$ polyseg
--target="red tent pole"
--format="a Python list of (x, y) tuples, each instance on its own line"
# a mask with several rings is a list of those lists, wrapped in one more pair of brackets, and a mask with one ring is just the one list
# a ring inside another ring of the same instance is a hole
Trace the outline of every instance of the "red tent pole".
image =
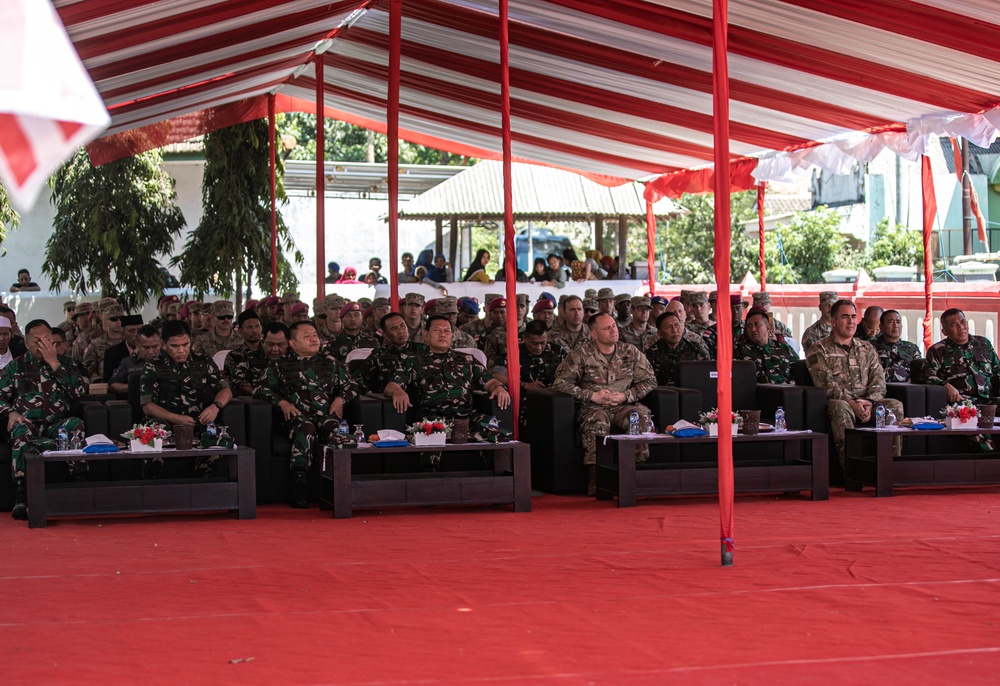
[(518, 439), (519, 431), (518, 423), (520, 400), (520, 370), (516, 294), (516, 254), (514, 231), (512, 188), (512, 161), (508, 21), (508, 0), (499, 0), (499, 27), (501, 92), (503, 175), (504, 215), (505, 282), (507, 331), (507, 361), (508, 383), (514, 420), (514, 438)]
[(277, 296), (277, 220), (276, 197), (276, 125), (275, 94), (268, 94), (268, 100), (269, 157), (270, 171), (270, 199), (271, 217), (270, 221), (271, 237), (271, 296)]
[(757, 205), (759, 236), (759, 273), (760, 291), (767, 291), (766, 282), (765, 236), (764, 220), (765, 198), (766, 183), (762, 182), (757, 187)]
[(733, 469), (732, 424), (728, 420), (732, 411), (731, 377), (732, 361), (731, 309), (729, 305), (730, 292), (730, 189), (729, 116), (729, 88), (727, 54), (728, 44), (728, 0), (713, 0), (713, 81), (715, 193), (714, 234), (715, 243), (714, 266), (717, 289), (717, 358), (718, 380), (717, 384), (719, 495), (722, 550), (722, 566), (733, 565), (734, 537), (733, 495), (734, 491)]
[(933, 344), (933, 297), (932, 293), (933, 279), (933, 265), (931, 251), (931, 240), (935, 219), (937, 214), (936, 197), (934, 192), (931, 159), (924, 154), (921, 158), (921, 172), (923, 215), (924, 283), (925, 299), (925, 315), (923, 323), (923, 339), (925, 350)]
[(316, 254), (317, 297), (325, 296), (325, 277), (326, 273), (325, 256), (325, 104), (324, 59), (322, 54), (316, 54), (315, 59), (316, 99)]
[(646, 204), (647, 253), (649, 284), (649, 292), (654, 296), (656, 290), (655, 247), (657, 226), (652, 203), (647, 199)]
[[(399, 109), (400, 87), (401, 37), (401, 0), (391, 0), (389, 7), (389, 42), (388, 87), (387, 100), (388, 106), (387, 119), (388, 176), (389, 224), (389, 262), (392, 267), (390, 271), (394, 273), (398, 260), (398, 200), (399, 178)], [(391, 286), (390, 297), (390, 304), (392, 311), (399, 312), (399, 279), (395, 274), (390, 273)]]

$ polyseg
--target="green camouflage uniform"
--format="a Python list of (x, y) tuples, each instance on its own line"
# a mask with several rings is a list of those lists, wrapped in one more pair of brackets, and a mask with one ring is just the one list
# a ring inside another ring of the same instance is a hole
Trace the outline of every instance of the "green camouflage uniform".
[(95, 339), (103, 335), (103, 331), (100, 327), (94, 326), (89, 330), (78, 335), (74, 341), (70, 354), (71, 358), (82, 362), (89, 344)]
[(477, 342), (482, 338), (491, 332), (486, 319), (476, 319), (465, 324), (459, 327), (459, 329), (473, 337)]
[(788, 326), (776, 318), (772, 318), (772, 335), (776, 337), (779, 336), (785, 339), (791, 339), (793, 338), (791, 330)]
[[(492, 370), (497, 366), (506, 367), (507, 345), (506, 326), (500, 326), (495, 328), (485, 340), (484, 344), (481, 338), (482, 349), (487, 359), (487, 369)], [(520, 342), (526, 324), (522, 322), (519, 326), (518, 331), (518, 339)]]
[(105, 333), (91, 341), (87, 348), (83, 358), (83, 364), (90, 378), (96, 380), (104, 381), (114, 370), (104, 370), (104, 359), (106, 351), (113, 346), (123, 341), (122, 337), (112, 342)]
[[(650, 410), (638, 402), (657, 386), (656, 379), (648, 360), (635, 346), (619, 342), (610, 360), (597, 348), (597, 343), (592, 341), (569, 353), (557, 370), (553, 390), (573, 395), (579, 406), (578, 417), (585, 464), (596, 464), (596, 440), (611, 433), (612, 427), (627, 432), (630, 412), (636, 411), (642, 416), (650, 416)], [(625, 393), (625, 405), (605, 406), (592, 403), (591, 398), (595, 392), (602, 389)], [(640, 450), (639, 460), (645, 459), (648, 452)]]
[(265, 354), (262, 345), (255, 350), (249, 351), (244, 347), (230, 352), (226, 357), (224, 364), (223, 375), (228, 381), (235, 394), (242, 393), (242, 385), (249, 385), (254, 390), (264, 381), (264, 377), (271, 360)]
[[(216, 438), (205, 434), (205, 426), (196, 420), (211, 400), (206, 398), (206, 393), (211, 393), (213, 397), (229, 385), (213, 362), (208, 358), (192, 352), (185, 363), (179, 364), (170, 359), (164, 351), (146, 364), (140, 376), (140, 407), (151, 402), (170, 412), (195, 418), (194, 433), (203, 448), (218, 444)], [(212, 465), (218, 458), (218, 454), (196, 458), (195, 474), (206, 474), (212, 469)], [(150, 458), (162, 462), (162, 456)]]
[(654, 325), (648, 324), (642, 333), (638, 333), (630, 326), (619, 327), (619, 340), (630, 344), (636, 347), (641, 351), (645, 351), (658, 338), (656, 329)]
[[(709, 352), (711, 359), (715, 359), (717, 354), (717, 342), (718, 338), (717, 325), (714, 321), (710, 326), (705, 329), (702, 335)], [(745, 330), (745, 323), (743, 320), (733, 321), (733, 326), (732, 333), (734, 346), (743, 335)]]
[(422, 319), (419, 326), (414, 329), (407, 324), (409, 335), (408, 340), (417, 343), (425, 343), (426, 327), (424, 322)]
[(764, 384), (792, 384), (792, 363), (799, 359), (794, 349), (786, 343), (775, 340), (771, 340), (763, 347), (743, 336), (736, 344), (733, 351), (733, 360), (750, 360), (755, 363), (757, 371), (757, 382)]
[[(60, 367), (53, 371), (46, 362), (29, 352), (10, 362), (0, 373), (0, 420), (6, 425), (10, 411), (15, 411), (24, 416), (29, 422), (14, 425), (10, 432), (12, 477), (24, 479), (24, 452), (29, 450), (35, 453), (55, 449), (58, 431), (64, 427), (69, 433), (83, 428), (82, 420), (69, 414), (72, 404), (87, 392), (87, 379), (81, 366), (68, 357), (59, 356)], [(86, 470), (86, 462), (67, 462), (71, 474), (76, 475)]]
[(703, 336), (704, 333), (709, 327), (714, 326), (714, 322), (710, 320), (703, 324), (692, 319), (685, 323), (685, 329), (699, 336)]
[(575, 350), (590, 341), (591, 337), (589, 329), (587, 325), (583, 324), (579, 332), (571, 332), (564, 325), (555, 325), (549, 332), (549, 342), (557, 344), (569, 351)]
[(338, 431), (341, 420), (331, 413), (331, 405), (336, 398), (343, 398), (345, 405), (357, 396), (357, 392), (344, 367), (329, 353), (322, 351), (309, 358), (302, 358), (290, 350), (285, 356), (273, 362), (267, 369), (264, 382), (255, 391), (255, 396), (271, 403), (277, 408), (281, 401), (285, 400), (292, 404), (301, 414), (284, 423), (292, 442), (290, 465), (291, 471), (306, 471), (311, 463), (318, 438), (325, 444), (340, 445), (342, 440)]
[(538, 382), (547, 388), (551, 387), (555, 379), (556, 370), (568, 353), (565, 349), (558, 345), (548, 342), (540, 355), (535, 356), (530, 354), (523, 343), (519, 344), (520, 358), (520, 383), (521, 387), (530, 382)]
[(350, 335), (342, 331), (341, 333), (322, 346), (321, 351), (334, 357), (340, 365), (344, 365), (348, 354), (355, 349), (364, 348), (375, 349), (378, 345), (378, 341), (369, 333), (362, 331), (355, 335)]
[(209, 358), (213, 359), (216, 354), (222, 350), (234, 350), (243, 345), (243, 339), (234, 328), (229, 337), (223, 339), (218, 337), (214, 330), (209, 331), (201, 334), (192, 341), (192, 351)]
[[(899, 400), (885, 398), (886, 387), (885, 374), (875, 350), (869, 343), (852, 338), (850, 345), (841, 345), (835, 342), (832, 337), (826, 337), (812, 344), (807, 357), (809, 371), (816, 386), (827, 390), (827, 413), (839, 459), (843, 468), (845, 458), (845, 430), (856, 425), (856, 417), (846, 400), (865, 399), (876, 405), (881, 404), (900, 419), (904, 417), (904, 409)], [(898, 438), (894, 444), (895, 455), (900, 455), (901, 444)]]
[(670, 348), (664, 339), (659, 338), (646, 350), (645, 355), (650, 364), (659, 385), (671, 386), (675, 385), (675, 366), (677, 362), (692, 360), (711, 360), (710, 354), (701, 336), (694, 335), (693, 340), (683, 336), (681, 340), (674, 348)]
[(403, 367), (403, 361), (408, 357), (420, 352), (425, 352), (429, 349), (425, 344), (408, 341), (406, 345), (401, 348), (391, 344), (384, 342), (368, 357), (360, 367), (357, 374), (351, 374), (358, 385), (363, 387), (366, 391), (381, 394)]
[(407, 357), (393, 379), (398, 384), (407, 392), (413, 405), (418, 409), (421, 419), (469, 419), (470, 434), (478, 440), (491, 442), (511, 440), (511, 433), (505, 429), (491, 430), (488, 416), (473, 409), (473, 391), (483, 391), (492, 377), (483, 366), (466, 355), (452, 350), (445, 353), (435, 353), (427, 349)]
[(959, 345), (947, 339), (941, 341), (928, 348), (925, 366), (926, 382), (938, 385), (951, 384), (964, 398), (979, 402), (988, 402), (990, 398), (998, 395), (998, 376), (1000, 376), (1000, 361), (989, 340), (981, 336), (969, 335), (969, 341), (964, 345)]
[(803, 334), (801, 341), (801, 345), (803, 354), (808, 353), (810, 346), (820, 340), (829, 336), (832, 331), (832, 321), (825, 323), (820, 319), (808, 327)]
[(917, 345), (908, 341), (900, 340), (895, 343), (886, 343), (883, 334), (879, 334), (870, 341), (878, 354), (880, 362), (885, 372), (887, 382), (910, 382), (910, 363), (921, 358), (921, 352)]

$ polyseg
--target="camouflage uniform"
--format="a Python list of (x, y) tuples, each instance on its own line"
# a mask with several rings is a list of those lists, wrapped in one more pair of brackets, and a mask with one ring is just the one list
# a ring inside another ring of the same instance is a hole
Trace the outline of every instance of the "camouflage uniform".
[(376, 348), (353, 377), (358, 385), (364, 387), (368, 392), (383, 393), (387, 384), (391, 382), (402, 368), (404, 359), (419, 352), (425, 352), (429, 349), (425, 344), (408, 341), (406, 345), (401, 348), (385, 342)]
[(104, 367), (104, 357), (107, 350), (114, 345), (119, 343), (124, 339), (119, 339), (113, 341), (105, 334), (92, 340), (87, 347), (86, 351), (83, 358), (83, 364), (87, 372), (88, 376), (96, 381), (103, 381), (106, 379)]
[(482, 337), (489, 335), (490, 329), (485, 319), (477, 319), (459, 327), (460, 330), (472, 336), (474, 340), (478, 341)]
[(82, 362), (89, 344), (98, 337), (103, 335), (103, 331), (99, 327), (95, 326), (89, 330), (78, 335), (75, 340), (72, 347), (70, 356), (74, 359)]
[[(487, 359), (487, 369), (491, 370), (496, 366), (506, 366), (507, 346), (506, 326), (495, 327), (482, 346), (482, 349)], [(518, 328), (518, 340), (520, 341), (524, 332), (525, 323), (521, 322)]]
[(772, 337), (780, 337), (784, 339), (792, 339), (793, 335), (791, 330), (786, 324), (775, 318), (771, 318), (772, 330)]
[[(0, 374), (0, 417), (5, 424), (11, 411), (16, 411), (25, 417), (29, 422), (16, 424), (10, 431), (12, 477), (23, 480), (25, 473), (24, 453), (27, 449), (33, 452), (55, 449), (58, 431), (63, 427), (69, 432), (84, 428), (82, 420), (69, 415), (71, 405), (87, 392), (87, 380), (81, 366), (65, 356), (58, 356), (60, 365), (54, 372), (47, 363), (28, 352), (7, 365)], [(86, 472), (86, 462), (70, 462), (66, 463), (73, 476)]]
[[(807, 356), (808, 368), (815, 385), (827, 390), (827, 413), (839, 459), (843, 468), (845, 458), (845, 429), (855, 427), (856, 417), (846, 400), (865, 399), (876, 405), (881, 404), (901, 419), (905, 410), (899, 400), (885, 398), (886, 387), (885, 374), (874, 348), (868, 343), (852, 338), (850, 345), (840, 345), (829, 336), (814, 343)], [(893, 447), (896, 455), (900, 455), (901, 443), (897, 438)]]
[[(717, 354), (717, 343), (718, 339), (717, 324), (714, 322), (703, 331), (702, 335), (711, 357), (711, 359), (715, 359)], [(745, 330), (745, 323), (743, 320), (733, 321), (732, 335), (734, 346), (743, 335)]]
[(223, 375), (228, 381), (234, 393), (242, 393), (242, 385), (250, 385), (252, 393), (263, 382), (268, 367), (271, 361), (265, 354), (262, 345), (256, 349), (249, 351), (244, 347), (230, 352), (226, 357), (224, 364)]
[(824, 322), (821, 318), (808, 327), (803, 334), (801, 341), (801, 345), (803, 353), (808, 353), (810, 346), (818, 341), (827, 337), (832, 333), (832, 322)]
[(342, 331), (339, 335), (333, 338), (321, 348), (321, 352), (328, 354), (335, 358), (340, 365), (345, 365), (347, 356), (351, 351), (361, 348), (368, 348), (373, 349), (378, 346), (378, 341), (370, 334), (363, 331), (353, 336)]
[(424, 322), (422, 319), (418, 327), (411, 327), (407, 324), (409, 335), (408, 340), (420, 343), (425, 343), (426, 327)]
[(338, 431), (341, 420), (331, 413), (331, 406), (335, 399), (342, 398), (345, 404), (357, 396), (356, 388), (349, 378), (343, 366), (329, 353), (322, 351), (309, 358), (302, 358), (290, 350), (285, 356), (273, 362), (267, 369), (264, 382), (255, 391), (255, 396), (272, 403), (276, 408), (283, 399), (292, 404), (301, 414), (284, 423), (289, 432), (292, 443), (290, 469), (294, 472), (307, 470), (311, 463), (318, 436), (323, 443), (340, 445), (341, 439)]
[(794, 349), (786, 343), (771, 339), (766, 345), (761, 346), (744, 336), (736, 344), (733, 351), (733, 360), (750, 360), (754, 362), (757, 370), (757, 382), (764, 384), (792, 384), (792, 363), (799, 359)]
[[(650, 410), (638, 402), (657, 386), (654, 373), (646, 357), (634, 346), (619, 342), (610, 360), (597, 348), (597, 343), (593, 341), (569, 353), (557, 370), (553, 390), (571, 394), (579, 404), (578, 420), (584, 453), (584, 463), (589, 465), (596, 464), (596, 440), (610, 433), (612, 427), (627, 431), (629, 415), (634, 410), (641, 415), (650, 416)], [(625, 393), (626, 397), (625, 405), (605, 406), (592, 403), (591, 398), (595, 392), (602, 389)]]
[(703, 339), (698, 336), (693, 339), (683, 338), (672, 350), (664, 339), (658, 338), (649, 349), (645, 351), (645, 355), (650, 364), (658, 385), (667, 385), (672, 386), (676, 384), (675, 373), (676, 362), (694, 360), (710, 360), (711, 357)]
[(910, 382), (910, 363), (921, 358), (921, 353), (916, 344), (901, 339), (895, 343), (889, 343), (884, 340), (884, 334), (879, 334), (870, 341), (877, 353), (886, 375), (887, 382)]
[(582, 325), (580, 332), (572, 332), (567, 329), (564, 323), (560, 325), (555, 325), (549, 332), (549, 342), (558, 344), (568, 351), (575, 350), (591, 340), (590, 330), (586, 324)]
[(407, 357), (393, 379), (398, 384), (407, 392), (413, 405), (419, 409), (421, 419), (444, 419), (469, 418), (470, 434), (480, 441), (511, 440), (511, 434), (507, 429), (491, 430), (488, 416), (473, 409), (473, 390), (483, 390), (492, 377), (483, 366), (466, 355), (452, 350), (445, 353), (435, 353), (427, 349)]
[[(175, 363), (164, 351), (146, 364), (140, 376), (140, 406), (152, 402), (170, 412), (195, 419), (194, 433), (203, 447), (215, 445), (217, 441), (203, 432), (205, 428), (197, 419), (206, 406), (206, 392), (211, 392), (213, 396), (230, 386), (216, 366), (209, 358), (192, 352), (184, 364)], [(207, 455), (196, 458), (195, 473), (203, 475), (209, 473), (219, 455)], [(152, 457), (154, 461), (162, 462), (163, 457)]]
[(523, 343), (519, 345), (520, 357), (520, 383), (522, 400), (520, 406), (520, 423), (525, 426), (529, 420), (526, 414), (526, 405), (523, 400), (524, 396), (524, 387), (526, 383), (537, 382), (546, 388), (550, 388), (555, 380), (556, 370), (568, 353), (568, 351), (558, 344), (548, 342), (540, 355), (531, 355)]
[(127, 384), (129, 376), (133, 373), (141, 372), (144, 368), (146, 363), (137, 353), (132, 353), (122, 361), (116, 369), (111, 374), (108, 379), (108, 383), (118, 383)]
[(208, 331), (201, 334), (192, 342), (192, 351), (203, 356), (213, 359), (216, 354), (223, 350), (234, 350), (243, 344), (243, 339), (234, 328), (228, 338), (222, 339), (218, 337), (214, 330)]
[(703, 324), (692, 319), (685, 322), (685, 328), (696, 335), (703, 336), (705, 332), (709, 327), (714, 326), (714, 324), (711, 320)]
[(460, 330), (455, 324), (452, 324), (452, 331), (453, 335), (451, 347), (452, 349), (461, 348), (477, 348), (477, 341), (470, 335), (465, 332)]
[(645, 351), (658, 338), (656, 329), (654, 325), (647, 324), (642, 334), (638, 333), (630, 326), (619, 327), (619, 340), (630, 344), (636, 347), (641, 351)]
[(928, 348), (925, 365), (926, 383), (939, 385), (950, 384), (965, 398), (978, 402), (986, 402), (999, 394), (1000, 361), (990, 342), (985, 337), (970, 335), (969, 340), (965, 345), (959, 345), (947, 339), (941, 341)]
[(67, 343), (72, 344), (77, 334), (77, 330), (74, 322), (68, 319), (57, 325), (64, 333)]

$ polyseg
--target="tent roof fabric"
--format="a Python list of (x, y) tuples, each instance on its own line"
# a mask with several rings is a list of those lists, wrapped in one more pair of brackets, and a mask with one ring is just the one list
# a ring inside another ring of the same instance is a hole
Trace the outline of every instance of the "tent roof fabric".
[[(598, 215), (610, 218), (620, 216), (645, 217), (645, 204), (642, 188), (636, 182), (608, 188), (581, 175), (559, 169), (515, 162), (512, 166), (513, 202), (516, 220), (534, 218), (555, 220), (592, 219)], [(502, 162), (484, 160), (401, 205), (399, 217), (403, 219), (429, 219), (454, 216), (460, 219), (502, 219), (504, 212)], [(661, 216), (674, 215), (679, 211), (668, 198), (654, 204), (654, 213)]]
[[(989, 111), (1000, 102), (1000, 4), (990, 0), (733, 0), (729, 3), (732, 155), (741, 156), (799, 148), (857, 131), (889, 132), (904, 138), (910, 133), (947, 133), (956, 113), (977, 116), (958, 130), (996, 133)], [(201, 132), (261, 113), (261, 106), (243, 104), (218, 118), (205, 113), (270, 93), (309, 100), (314, 98), (313, 47), (329, 36), (333, 44), (324, 55), (327, 109), (344, 120), (384, 129), (388, 74), (388, 2), (380, 0), (55, 0), (59, 15), (113, 117), (109, 134), (158, 125), (157, 135), (127, 143), (112, 138), (122, 153), (181, 135), (162, 123), (184, 114)], [(588, 173), (605, 181), (634, 179), (708, 165), (712, 160), (711, 0), (511, 0), (510, 19), (513, 152), (517, 158)], [(402, 3), (401, 135), (417, 142), (431, 139), (461, 152), (497, 157), (500, 144), (497, 6), (495, 0), (409, 0)], [(788, 171), (770, 167), (772, 177)]]

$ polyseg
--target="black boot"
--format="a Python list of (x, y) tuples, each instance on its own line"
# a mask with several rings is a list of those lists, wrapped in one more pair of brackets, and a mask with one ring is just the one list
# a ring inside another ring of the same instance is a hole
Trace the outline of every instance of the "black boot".
[(27, 520), (28, 514), (26, 500), (26, 496), (25, 481), (23, 477), (14, 478), (15, 490), (15, 503), (11, 514), (13, 519), (18, 520)]
[(596, 482), (596, 465), (588, 465), (588, 481), (587, 496), (596, 496), (596, 491), (597, 487)]
[(292, 508), (303, 509), (308, 509), (308, 503), (307, 477), (305, 470), (297, 470), (292, 472), (292, 490), (290, 502)]

